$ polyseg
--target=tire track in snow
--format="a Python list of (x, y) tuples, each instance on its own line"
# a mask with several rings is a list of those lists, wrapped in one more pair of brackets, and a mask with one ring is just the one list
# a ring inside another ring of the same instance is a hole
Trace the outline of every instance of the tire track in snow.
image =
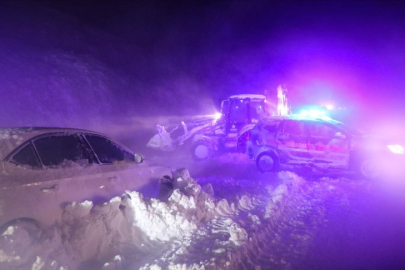
[[(198, 230), (169, 257), (162, 258), (155, 264), (164, 269), (294, 269), (305, 256), (319, 227), (325, 223), (325, 203), (334, 195), (334, 189), (328, 182), (320, 183), (306, 182), (289, 172), (280, 175), (287, 184), (281, 185), (274, 190), (262, 182), (259, 187), (252, 182), (252, 189), (246, 188), (243, 195), (237, 198), (228, 198), (220, 214)], [(248, 193), (257, 189), (263, 191), (258, 193)], [(220, 181), (220, 178), (213, 181)]]

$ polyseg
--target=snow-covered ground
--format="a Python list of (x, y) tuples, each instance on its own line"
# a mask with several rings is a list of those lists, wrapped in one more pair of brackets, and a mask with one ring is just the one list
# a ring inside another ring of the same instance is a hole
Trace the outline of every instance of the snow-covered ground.
[[(390, 18), (395, 5), (381, 13), (380, 5), (365, 9), (360, 5), (351, 13), (367, 15), (371, 18), (363, 21), (360, 16), (353, 16), (352, 31), (338, 19), (338, 32), (319, 32), (319, 42), (313, 43), (315, 21), (305, 28), (305, 23), (320, 18), (321, 25), (339, 17), (335, 5), (323, 4), (329, 7), (321, 17), (309, 12), (295, 12), (288, 0), (285, 8), (274, 9), (274, 3), (245, 5), (244, 1), (224, 5), (217, 11), (197, 6), (182, 16), (178, 5), (168, 3), (155, 10), (156, 1), (145, 1), (119, 7), (122, 16), (107, 16), (96, 12), (98, 2), (86, 7), (81, 1), (77, 12), (69, 11), (70, 1), (26, 1), (1, 1), (0, 6), (0, 58), (1, 97), (0, 120), (2, 126), (67, 126), (98, 130), (129, 144), (142, 144), (154, 134), (146, 134), (158, 123), (181, 123), (184, 115), (213, 114), (219, 104), (218, 100), (228, 96), (230, 89), (260, 91), (283, 78), (303, 87), (294, 99), (315, 102), (326, 93), (349, 102), (342, 118), (376, 127), (381, 133), (400, 134), (390, 114), (402, 122), (400, 90), (403, 83), (399, 65), (403, 50), (395, 51), (401, 29), (396, 21), (377, 21), (373, 9)], [(379, 182), (367, 182), (348, 175), (322, 175), (317, 173), (281, 171), (277, 174), (259, 174), (254, 164), (237, 154), (226, 154), (206, 162), (193, 162), (188, 156), (165, 153), (145, 156), (153, 163), (168, 166), (176, 172), (174, 193), (165, 201), (150, 200), (130, 191), (101, 205), (88, 201), (67, 205), (61, 222), (48, 227), (40, 227), (21, 221), (0, 234), (0, 270), (27, 269), (262, 269), (405, 269), (405, 197), (404, 178), (383, 179)], [(276, 28), (277, 40), (266, 31), (273, 26), (262, 23), (270, 17), (280, 21), (299, 16), (304, 23), (301, 28), (290, 22), (292, 28)], [(363, 45), (352, 41), (357, 32), (365, 36), (365, 29), (382, 37), (377, 44), (365, 40)], [(246, 18), (256, 18), (262, 34), (247, 33)], [(320, 51), (331, 64), (307, 57)], [(141, 128), (148, 131), (134, 137), (131, 132)], [(308, 11), (320, 12), (311, 2)], [(194, 26), (188, 22), (191, 17), (197, 22)], [(170, 16), (172, 8), (180, 11)], [(387, 71), (375, 73), (383, 66)], [(337, 68), (333, 59), (341, 61)], [(347, 40), (354, 46), (344, 45)]]
[[(300, 176), (287, 170), (274, 174), (259, 174), (252, 163), (239, 154), (226, 154), (207, 162), (196, 162), (171, 156), (152, 158), (157, 163), (165, 163), (174, 169), (174, 193), (164, 201), (145, 198), (137, 192), (129, 192), (100, 205), (94, 205), (91, 201), (77, 202), (66, 206), (61, 223), (39, 228), (24, 222), (9, 227), (0, 237), (0, 269), (241, 269), (350, 269), (355, 261), (358, 266), (367, 265), (362, 259), (346, 253), (358, 248), (370, 256), (361, 244), (367, 243), (369, 235), (364, 230), (358, 235), (352, 235), (357, 230), (361, 230), (365, 225), (356, 221), (365, 214), (358, 212), (380, 204), (375, 202), (376, 190), (380, 190), (377, 184), (348, 178), (343, 176), (332, 178), (321, 176)], [(400, 243), (390, 245), (391, 238), (382, 239), (384, 235), (404, 240), (404, 230), (393, 228), (393, 235), (380, 232), (380, 237), (372, 236), (385, 248), (392, 251), (399, 251)], [(377, 233), (377, 229), (385, 229), (390, 224), (396, 224), (397, 219), (391, 219), (392, 223), (370, 229), (370, 235)], [(365, 240), (356, 246), (350, 240)], [(190, 169), (180, 168), (183, 162)], [(398, 260), (394, 252), (392, 259)], [(349, 258), (354, 261), (339, 260)]]

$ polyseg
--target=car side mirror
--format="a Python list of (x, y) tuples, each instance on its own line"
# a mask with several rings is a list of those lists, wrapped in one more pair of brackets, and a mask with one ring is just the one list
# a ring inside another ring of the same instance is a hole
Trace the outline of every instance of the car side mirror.
[(339, 132), (338, 131), (335, 135), (335, 138), (343, 139), (347, 138), (346, 137), (343, 133)]
[(134, 156), (134, 160), (136, 164), (138, 164), (142, 163), (144, 159), (143, 156), (137, 153), (135, 153)]

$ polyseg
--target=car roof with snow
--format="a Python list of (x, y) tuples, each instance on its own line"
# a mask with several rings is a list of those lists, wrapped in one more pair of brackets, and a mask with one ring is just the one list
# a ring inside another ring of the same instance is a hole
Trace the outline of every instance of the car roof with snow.
[(240, 94), (238, 95), (233, 95), (228, 98), (231, 99), (248, 99), (246, 98), (255, 99), (265, 99), (267, 98), (263, 95), (255, 94)]
[(344, 124), (340, 122), (325, 116), (315, 117), (311, 116), (295, 115), (286, 115), (282, 116), (270, 116), (262, 119), (261, 121), (265, 123), (268, 122), (278, 121), (287, 120), (291, 120), (310, 121), (315, 121), (333, 124), (334, 125), (342, 125)]
[(50, 133), (89, 133), (96, 134), (107, 137), (106, 135), (96, 132), (82, 129), (68, 128), (46, 127), (13, 127), (9, 128), (0, 128), (0, 160), (2, 160), (15, 149), (22, 144), (27, 141), (37, 136), (38, 136)]

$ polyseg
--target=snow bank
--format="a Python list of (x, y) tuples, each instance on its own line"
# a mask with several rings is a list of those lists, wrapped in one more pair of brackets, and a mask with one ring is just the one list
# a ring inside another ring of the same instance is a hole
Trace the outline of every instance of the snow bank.
[[(212, 185), (208, 183), (202, 187), (197, 181), (190, 176), (188, 170), (180, 169), (174, 175), (173, 183), (174, 189), (170, 197), (165, 201), (143, 197), (140, 193), (129, 191), (120, 197), (113, 198), (107, 203), (96, 205), (89, 201), (67, 205), (63, 213), (61, 222), (50, 227), (38, 229), (33, 223), (25, 222), (11, 226), (0, 236), (0, 269), (109, 269), (210, 269), (219, 267), (227, 269), (234, 269), (255, 249), (260, 241), (265, 241), (269, 226), (279, 218), (285, 202), (295, 193), (303, 181), (293, 173), (282, 172), (277, 175), (284, 182), (275, 188), (265, 183), (252, 183), (246, 186), (245, 194), (239, 195), (235, 193), (237, 182), (229, 182), (229, 198), (215, 198)], [(261, 193), (253, 193), (252, 189), (256, 189), (260, 186)]]
[[(250, 181), (240, 182), (235, 179), (228, 181), (221, 179), (209, 179), (209, 181), (221, 181), (220, 186), (225, 183), (228, 191), (222, 199), (216, 197), (216, 215), (210, 220), (200, 225), (188, 241), (179, 245), (176, 253), (161, 258), (154, 263), (146, 263), (139, 269), (256, 269), (261, 269), (259, 264), (252, 262), (259, 257), (268, 257), (260, 251), (260, 246), (269, 241), (268, 237), (274, 232), (272, 227), (281, 217), (286, 203), (300, 192), (304, 181), (293, 173), (282, 172), (277, 175), (283, 183), (274, 188), (266, 182), (258, 182)], [(243, 195), (238, 194), (239, 186), (243, 184)], [(272, 205), (271, 209), (267, 205)]]

